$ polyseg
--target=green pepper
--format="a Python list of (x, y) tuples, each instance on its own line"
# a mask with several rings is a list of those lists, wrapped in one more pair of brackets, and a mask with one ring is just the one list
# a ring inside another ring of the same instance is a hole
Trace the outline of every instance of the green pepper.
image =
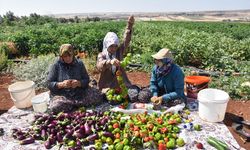
[(120, 139), (115, 139), (113, 143), (115, 144), (120, 142)]
[(178, 126), (174, 126), (173, 129), (174, 133), (179, 133), (180, 132), (180, 128)]
[(115, 149), (118, 150), (123, 150), (124, 145), (122, 143), (118, 143), (115, 145)]
[(113, 141), (111, 137), (107, 137), (106, 139), (106, 143), (109, 145), (113, 144)]
[(129, 141), (126, 137), (124, 140), (123, 138), (123, 143), (124, 145), (128, 145), (129, 143)]
[(112, 125), (108, 125), (108, 131), (111, 132), (113, 131), (113, 126)]
[(115, 148), (115, 146), (113, 145), (109, 145), (108, 148), (108, 150), (114, 150)]
[(99, 142), (95, 142), (95, 147), (97, 150), (101, 150), (102, 148), (102, 142), (98, 141)]
[(120, 129), (118, 128), (114, 129), (112, 132), (113, 134), (121, 132), (120, 131)]
[(157, 133), (158, 132), (158, 128), (155, 126), (154, 125), (152, 132)]
[(66, 144), (70, 147), (75, 147), (76, 146), (76, 142), (73, 140), (71, 140)]
[(185, 141), (183, 140), (184, 139), (179, 137), (176, 141), (177, 145), (180, 147), (184, 146), (185, 145)]
[(62, 125), (65, 126), (69, 124), (69, 120), (67, 119), (65, 119), (61, 122), (58, 123)]
[(123, 148), (123, 150), (132, 150), (132, 149), (129, 145), (125, 145)]
[(109, 111), (105, 111), (104, 114), (106, 116), (107, 116), (111, 113)]
[(174, 149), (175, 147), (175, 140), (169, 140), (167, 143), (167, 148), (170, 149)]
[(154, 137), (156, 138), (153, 138), (157, 141), (159, 141), (161, 138), (162, 137), (160, 133), (156, 133)]
[(201, 131), (201, 125), (197, 124), (194, 125), (194, 130), (199, 131)]
[(102, 142), (106, 142), (106, 138), (107, 139), (105, 136), (101, 136), (101, 140)]

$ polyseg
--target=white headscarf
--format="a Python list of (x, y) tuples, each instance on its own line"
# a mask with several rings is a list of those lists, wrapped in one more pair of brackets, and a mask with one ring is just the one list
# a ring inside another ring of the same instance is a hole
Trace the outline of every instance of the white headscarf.
[[(118, 46), (119, 44), (119, 39), (116, 33), (112, 32), (108, 32), (104, 38), (103, 43), (103, 48), (102, 52), (105, 56), (107, 60), (111, 60), (115, 58), (116, 54), (117, 53), (112, 54), (108, 52), (109, 45), (110, 46), (114, 44)], [(116, 70), (116, 66), (112, 65), (112, 71), (114, 74)]]

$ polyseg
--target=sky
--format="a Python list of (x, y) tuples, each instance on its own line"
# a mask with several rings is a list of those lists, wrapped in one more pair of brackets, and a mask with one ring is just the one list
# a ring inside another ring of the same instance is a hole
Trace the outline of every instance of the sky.
[(41, 15), (52, 14), (80, 13), (85, 13), (108, 12), (176, 12), (199, 11), (226, 10), (235, 10), (250, 9), (250, 0), (0, 0), (0, 15), (4, 15), (7, 11), (11, 11), (17, 16), (27, 16), (32, 13), (36, 13)]

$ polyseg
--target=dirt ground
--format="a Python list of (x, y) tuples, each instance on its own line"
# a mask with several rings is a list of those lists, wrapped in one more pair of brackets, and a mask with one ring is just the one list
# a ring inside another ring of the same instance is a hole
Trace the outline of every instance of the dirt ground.
[[(245, 120), (250, 120), (250, 100), (248, 101), (240, 101), (230, 100), (227, 106), (226, 114), (225, 117), (224, 122), (229, 129), (229, 130), (232, 134), (241, 147), (245, 148), (246, 149), (250, 149), (250, 142), (244, 142), (244, 138), (243, 140), (238, 134), (234, 132), (231, 126), (232, 122), (230, 118), (234, 115), (240, 116), (244, 117)], [(12, 83), (14, 78), (13, 75), (7, 74), (0, 74), (0, 114), (4, 113), (5, 112), (14, 105), (12, 100), (11, 99), (7, 87)], [(127, 74), (129, 78), (132, 83), (144, 87), (149, 85), (149, 78), (150, 80), (149, 74), (148, 74), (144, 72), (131, 72)], [(248, 132), (250, 132), (249, 129)]]

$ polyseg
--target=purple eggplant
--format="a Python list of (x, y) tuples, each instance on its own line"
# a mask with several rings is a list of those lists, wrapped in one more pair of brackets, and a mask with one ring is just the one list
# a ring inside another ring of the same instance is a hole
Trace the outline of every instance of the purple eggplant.
[(47, 139), (50, 141), (51, 145), (54, 145), (56, 142), (56, 136), (52, 135)]
[(69, 129), (73, 129), (73, 126), (71, 125), (67, 125), (66, 128)]
[(17, 137), (16, 133), (12, 133), (12, 137), (15, 139), (17, 139)]
[(105, 125), (108, 121), (108, 119), (104, 117), (105, 118), (103, 118), (99, 121), (100, 125)]
[(56, 125), (51, 123), (46, 127), (51, 128), (55, 128)]
[(36, 120), (42, 117), (42, 115), (41, 114), (37, 114), (34, 116), (35, 120)]
[(26, 137), (23, 135), (18, 135), (17, 138), (19, 140), (24, 140)]
[(47, 138), (47, 134), (45, 129), (42, 129), (41, 134), (41, 138), (42, 136), (43, 140), (46, 140)]
[(59, 131), (56, 136), (56, 138), (59, 143), (63, 142), (63, 137), (61, 133)]
[(84, 125), (84, 130), (86, 135), (90, 135), (92, 132), (91, 128), (86, 122)]
[(113, 139), (114, 139), (114, 135), (110, 132), (105, 131), (104, 133), (103, 131), (103, 136), (112, 138)]
[(79, 139), (76, 141), (76, 145), (81, 147), (82, 144), (80, 140)]
[(89, 135), (87, 138), (87, 141), (92, 142), (96, 140), (96, 138), (97, 140), (99, 136), (97, 135), (99, 134), (91, 134), (93, 135)]
[(23, 145), (30, 144), (35, 142), (35, 139), (32, 137), (28, 137), (30, 138), (25, 139), (21, 141), (20, 140), (20, 145)]
[(42, 140), (42, 138), (40, 134), (34, 134), (34, 138), (37, 140)]
[(75, 137), (79, 138), (80, 139), (84, 137), (84, 134), (79, 130), (78, 130), (74, 132), (73, 135)]
[(15, 133), (21, 129), (15, 128), (13, 128), (12, 131), (12, 133)]
[(52, 145), (48, 139), (44, 144), (45, 148), (47, 149), (51, 149), (52, 147)]

